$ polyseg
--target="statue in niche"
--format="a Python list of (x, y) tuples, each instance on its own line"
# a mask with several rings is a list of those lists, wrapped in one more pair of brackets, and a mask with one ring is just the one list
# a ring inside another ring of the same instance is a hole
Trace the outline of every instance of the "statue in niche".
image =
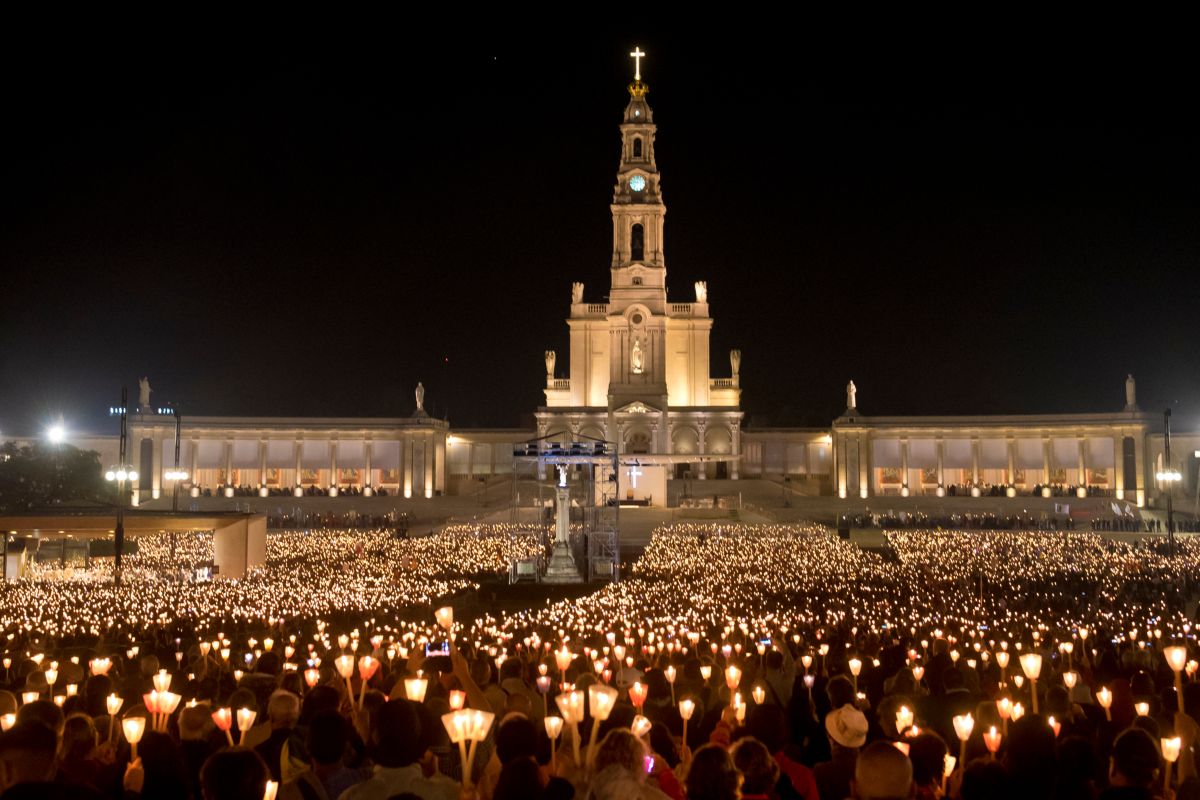
[(572, 304), (579, 304), (583, 302), (584, 283), (580, 282), (574, 282), (572, 285)]
[(694, 284), (696, 303), (707, 303), (707, 288), (706, 281), (696, 281)]
[(740, 374), (741, 357), (741, 353), (739, 349), (734, 349), (730, 351), (731, 374), (733, 378), (738, 378)]
[(553, 350), (547, 350), (544, 354), (546, 373), (549, 378), (553, 379), (556, 361), (556, 352)]
[(425, 390), (423, 383), (419, 382), (415, 391), (416, 407), (417, 413), (424, 413), (424, 408)]
[(640, 339), (635, 338), (631, 350), (631, 366), (633, 374), (642, 374), (644, 367), (643, 353), (641, 348)]
[(144, 407), (148, 407), (150, 404), (150, 397), (152, 390), (147, 376), (139, 379), (139, 406)]

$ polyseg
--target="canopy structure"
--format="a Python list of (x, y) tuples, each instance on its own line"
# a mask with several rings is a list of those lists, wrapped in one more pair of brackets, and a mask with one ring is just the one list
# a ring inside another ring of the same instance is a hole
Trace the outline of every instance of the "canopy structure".
[[(202, 513), (145, 511), (126, 509), (124, 513), (125, 536), (133, 537), (176, 532), (212, 531), (214, 535), (214, 579), (237, 579), (266, 561), (266, 515), (234, 512), (212, 512)], [(6, 536), (37, 536), (43, 538), (68, 535), (78, 538), (106, 538), (115, 535), (116, 509), (89, 509), (85, 510), (59, 510), (19, 515), (0, 516), (0, 531)]]

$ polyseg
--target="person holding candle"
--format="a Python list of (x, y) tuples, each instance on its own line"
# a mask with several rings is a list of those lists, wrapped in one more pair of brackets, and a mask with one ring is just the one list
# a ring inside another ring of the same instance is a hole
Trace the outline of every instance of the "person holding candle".
[(292, 693), (282, 690), (276, 690), (270, 697), (267, 704), (267, 713), (270, 732), (267, 739), (254, 748), (263, 759), (271, 773), (272, 780), (280, 784), (292, 776), (283, 774), (286, 765), (282, 763), (285, 743), (288, 747), (288, 759), (298, 759), (302, 765), (307, 758), (303, 739), (297, 731), (301, 705), (300, 698)]
[(588, 784), (586, 792), (583, 796), (589, 800), (669, 800), (668, 796), (647, 779), (654, 766), (646, 761), (652, 757), (643, 741), (626, 728), (612, 728), (600, 742), (595, 752), (593, 767), (595, 775)]
[(1109, 787), (1100, 793), (1099, 800), (1147, 800), (1153, 796), (1161, 765), (1159, 745), (1145, 731), (1135, 728), (1130, 728), (1121, 733), (1114, 742), (1110, 756), (1108, 775)]
[[(350, 735), (350, 725), (336, 710), (323, 710), (314, 715), (306, 736), (306, 746), (310, 760), (310, 768), (280, 786), (277, 800), (305, 800), (314, 796), (334, 800), (351, 787), (370, 777), (370, 771), (361, 768), (353, 769), (346, 766), (344, 759)], [(308, 786), (301, 788), (302, 782)]]
[(913, 786), (913, 769), (910, 760), (889, 742), (877, 741), (863, 749), (856, 762), (851, 794), (857, 800), (893, 800), (911, 797)]
[(908, 741), (909, 747), (908, 757), (912, 764), (912, 776), (914, 791), (913, 800), (937, 800), (941, 795), (941, 786), (944, 772), (945, 758), (949, 751), (946, 744), (936, 733), (925, 732)]
[(819, 796), (823, 798), (831, 797), (844, 798), (849, 796), (859, 750), (865, 745), (869, 728), (865, 715), (854, 705), (846, 704), (826, 714), (825, 727), (831, 750), (831, 760), (816, 765), (813, 769)]
[(254, 751), (243, 747), (231, 747), (220, 750), (208, 759), (201, 771), (202, 800), (260, 800), (264, 797), (267, 782), (270, 778), (266, 765)]
[(57, 737), (54, 731), (35, 721), (19, 721), (11, 728), (0, 735), (0, 792), (16, 797), (20, 795), (31, 797), (59, 798), (78, 797), (82, 800), (99, 800), (101, 794), (87, 785), (60, 785), (54, 783), (56, 763)]
[(746, 718), (745, 733), (761, 742), (771, 753), (781, 772), (780, 781), (787, 781), (790, 791), (806, 800), (819, 800), (818, 787), (812, 770), (789, 756), (785, 749), (792, 738), (785, 712), (776, 705), (764, 704), (749, 711)]
[(460, 784), (437, 772), (427, 777), (423, 772), (422, 764), (426, 750), (420, 717), (412, 701), (397, 699), (385, 703), (375, 715), (367, 747), (376, 766), (371, 778), (350, 788), (343, 793), (341, 800), (384, 800), (405, 791), (427, 800), (460, 800)]

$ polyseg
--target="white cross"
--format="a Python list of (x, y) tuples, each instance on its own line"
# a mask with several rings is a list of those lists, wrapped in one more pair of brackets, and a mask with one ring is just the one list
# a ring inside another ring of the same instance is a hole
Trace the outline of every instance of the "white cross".
[(638, 477), (644, 474), (643, 472), (638, 469), (637, 465), (634, 465), (626, 472), (630, 478), (632, 487), (636, 489), (637, 485), (636, 481)]
[(639, 47), (635, 46), (635, 50), (629, 54), (629, 55), (635, 59), (635, 80), (640, 82), (640, 58), (645, 57), (647, 53), (641, 51)]

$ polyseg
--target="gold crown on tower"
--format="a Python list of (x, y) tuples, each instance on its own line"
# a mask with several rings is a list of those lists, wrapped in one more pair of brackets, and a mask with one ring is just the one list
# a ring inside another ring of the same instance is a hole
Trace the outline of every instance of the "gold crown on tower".
[(648, 85), (640, 80), (636, 80), (629, 84), (627, 88), (629, 93), (633, 99), (641, 99), (647, 94), (649, 89)]

